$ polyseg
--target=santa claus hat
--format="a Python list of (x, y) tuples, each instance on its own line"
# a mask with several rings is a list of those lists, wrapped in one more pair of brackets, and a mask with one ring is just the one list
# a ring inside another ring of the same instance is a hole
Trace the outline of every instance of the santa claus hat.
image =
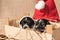
[(40, 0), (35, 6), (36, 9), (39, 10), (43, 9), (45, 7), (45, 3), (44, 0)]

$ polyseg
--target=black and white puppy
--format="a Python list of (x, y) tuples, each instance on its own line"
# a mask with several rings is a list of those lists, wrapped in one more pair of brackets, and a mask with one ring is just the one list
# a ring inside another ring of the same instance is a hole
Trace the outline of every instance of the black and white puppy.
[(44, 32), (46, 25), (50, 24), (48, 20), (44, 19), (41, 19), (37, 20), (37, 21), (35, 25), (35, 29), (40, 32)]
[(22, 28), (26, 29), (27, 28), (33, 28), (34, 22), (34, 20), (30, 17), (26, 17), (22, 18), (22, 20), (20, 22), (20, 26), (21, 24)]

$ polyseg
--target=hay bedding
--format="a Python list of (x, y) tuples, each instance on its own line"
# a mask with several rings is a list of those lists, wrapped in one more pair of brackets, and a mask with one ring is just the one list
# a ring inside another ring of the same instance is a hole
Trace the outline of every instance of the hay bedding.
[(19, 39), (11, 38), (7, 37), (6, 35), (0, 34), (0, 40), (17, 40)]
[(21, 37), (19, 38), (21, 39), (9, 38), (7, 36), (3, 35), (1, 35), (6, 37), (1, 37), (0, 35), (0, 40), (48, 40), (46, 37), (46, 35), (44, 39), (42, 35), (36, 35), (38, 34), (34, 35), (29, 35), (27, 34), (24, 38), (23, 36)]
[[(25, 29), (14, 27), (10, 27), (12, 26), (5, 25), (5, 35), (7, 36), (4, 36), (8, 38), (5, 38), (3, 37), (4, 40), (52, 40), (52, 35), (48, 33), (40, 33), (34, 30), (30, 29)], [(1, 36), (0, 35), (0, 40), (1, 40)]]
[(11, 38), (10, 38), (5, 35), (1, 34), (0, 36), (0, 40), (17, 40), (19, 39)]

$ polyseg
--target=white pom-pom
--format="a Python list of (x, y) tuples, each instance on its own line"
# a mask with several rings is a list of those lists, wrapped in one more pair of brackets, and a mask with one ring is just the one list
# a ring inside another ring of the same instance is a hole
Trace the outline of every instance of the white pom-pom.
[(44, 8), (45, 6), (45, 2), (43, 1), (39, 1), (35, 6), (36, 9), (40, 10)]

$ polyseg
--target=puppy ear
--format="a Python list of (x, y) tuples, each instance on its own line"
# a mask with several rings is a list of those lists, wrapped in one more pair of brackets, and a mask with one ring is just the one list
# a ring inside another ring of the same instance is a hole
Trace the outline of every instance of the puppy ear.
[(49, 26), (51, 24), (48, 20), (47, 23)]
[(18, 23), (21, 24), (22, 24), (22, 20)]
[(42, 20), (44, 20), (46, 24), (50, 25), (51, 23), (50, 24), (49, 20), (45, 19)]
[(19, 22), (17, 23), (22, 24), (22, 22), (23, 18), (27, 17), (26, 16), (22, 16), (24, 17), (21, 17), (22, 18), (17, 21)]

